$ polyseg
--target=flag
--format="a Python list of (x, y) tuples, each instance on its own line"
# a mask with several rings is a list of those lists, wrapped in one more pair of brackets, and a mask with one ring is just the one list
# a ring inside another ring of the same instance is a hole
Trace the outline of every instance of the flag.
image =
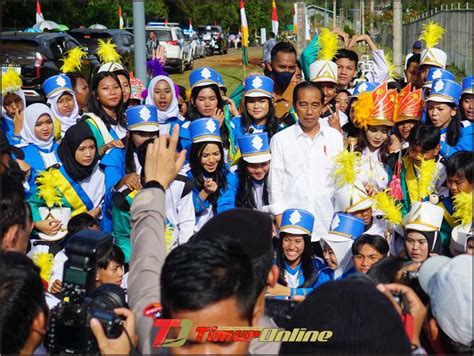
[(242, 62), (244, 66), (249, 64), (248, 63), (248, 57), (247, 53), (248, 41), (248, 25), (246, 16), (245, 11), (245, 7), (244, 0), (241, 0), (240, 3), (241, 28), (242, 38)]
[(192, 23), (192, 19), (190, 17), (189, 19), (189, 31), (193, 31)]
[(295, 34), (296, 36), (297, 34), (297, 16), (297, 3), (294, 3), (293, 14), (293, 30)]
[(165, 26), (168, 26), (168, 18), (165, 18)]
[(119, 29), (123, 29), (124, 27), (124, 21), (122, 11), (122, 9), (120, 5), (118, 9), (119, 23)]
[(214, 26), (218, 26), (217, 20), (214, 21)]
[(42, 13), (40, 4), (39, 0), (36, 0), (36, 24), (40, 23), (40, 22), (44, 21), (44, 18)]
[(275, 37), (277, 36), (278, 32), (279, 23), (278, 22), (277, 8), (276, 7), (275, 0), (272, 0), (272, 31), (275, 35)]

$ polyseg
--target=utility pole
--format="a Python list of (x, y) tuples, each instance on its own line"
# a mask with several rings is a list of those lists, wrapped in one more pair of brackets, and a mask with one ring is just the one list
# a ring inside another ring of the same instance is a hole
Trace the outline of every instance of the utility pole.
[(361, 0), (360, 2), (361, 26), (361, 34), (365, 34), (365, 7), (364, 0)]
[(306, 19), (305, 21), (306, 8), (305, 3), (301, 1), (298, 1), (297, 6), (297, 51), (298, 55), (302, 53), (306, 46)]
[(142, 80), (146, 85), (148, 81), (146, 66), (146, 46), (145, 19), (145, 15), (144, 0), (133, 0), (133, 22), (134, 44), (134, 53), (135, 69), (134, 76)]
[(402, 60), (402, 4), (401, 0), (393, 0), (393, 61), (395, 68), (397, 74), (401, 75), (403, 71)]
[(337, 20), (337, 11), (336, 13), (337, 7), (337, 1), (335, 0), (333, 0), (333, 28), (336, 28), (337, 26), (336, 22)]

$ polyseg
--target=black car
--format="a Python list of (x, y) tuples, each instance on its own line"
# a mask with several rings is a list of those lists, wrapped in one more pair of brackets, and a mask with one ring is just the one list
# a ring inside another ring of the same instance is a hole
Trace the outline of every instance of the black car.
[[(46, 32), (37, 33), (15, 32), (2, 32), (1, 37), (1, 45), (0, 62), (2, 69), (12, 65), (19, 68), (23, 84), (23, 88), (27, 97), (28, 102), (40, 101), (44, 101), (44, 92), (42, 88), (43, 82), (51, 76), (58, 74), (62, 63), (61, 59), (64, 53), (69, 50), (80, 45), (75, 39), (66, 33)], [(96, 57), (89, 55), (87, 58), (83, 59), (82, 72), (85, 77), (89, 78), (99, 64)]]
[(114, 29), (83, 29), (79, 28), (69, 31), (69, 34), (75, 38), (82, 45), (88, 48), (89, 54), (93, 54), (95, 55), (98, 48), (98, 40), (102, 38), (105, 42), (108, 38), (112, 38), (112, 42), (117, 45), (116, 50), (122, 56), (121, 63), (130, 70), (133, 70), (134, 56), (134, 41), (133, 34), (126, 30)]
[(213, 44), (210, 49), (211, 53), (212, 54), (216, 52), (219, 54), (227, 54), (228, 50), (227, 36), (220, 26), (199, 26), (197, 30), (198, 36), (202, 38), (205, 43), (210, 41), (209, 36), (212, 36), (213, 41), (211, 41)]

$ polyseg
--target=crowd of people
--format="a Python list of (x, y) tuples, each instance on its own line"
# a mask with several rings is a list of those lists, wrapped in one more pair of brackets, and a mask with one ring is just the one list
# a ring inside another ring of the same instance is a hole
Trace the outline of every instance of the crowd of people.
[[(115, 311), (124, 317), (125, 333), (116, 339), (108, 339), (95, 319), (90, 324), (102, 353), (128, 353), (137, 345), (142, 354), (164, 351), (155, 341), (155, 319), (191, 319), (194, 326), (276, 327), (272, 312), (289, 308), (285, 329), (330, 330), (332, 336), (325, 342), (262, 342), (258, 340), (222, 343), (198, 338), (192, 330), (183, 346), (166, 350), (172, 353), (240, 353), (263, 354), (323, 353), (470, 354), (474, 352), (472, 316), (472, 256), (474, 252), (474, 236), (472, 226), (474, 79), (470, 74), (460, 82), (445, 68), (449, 61), (444, 51), (436, 46), (440, 27), (430, 22), (420, 36), (427, 48), (406, 58), (405, 80), (396, 80), (385, 55), (366, 34), (351, 37), (339, 30), (321, 29), (299, 57), (292, 43), (277, 42), (263, 61), (265, 74), (250, 73), (233, 93), (228, 93), (221, 74), (211, 67), (199, 67), (190, 73), (188, 88), (175, 84), (156, 57), (149, 62), (151, 78), (147, 86), (124, 67), (110, 42), (102, 42), (98, 52), (102, 63), (89, 81), (80, 74), (80, 51), (68, 52), (62, 71), (43, 82), (47, 103), (26, 104), (21, 78), (12, 67), (3, 74), (0, 146), (2, 253), (1, 305), (3, 353), (33, 353), (40, 346), (47, 331), (49, 311), (61, 301), (68, 240), (80, 230), (101, 231), (113, 235), (114, 245), (97, 264), (95, 285), (114, 284), (126, 290), (129, 308)], [(351, 49), (357, 42), (366, 42), (371, 50), (375, 67), (361, 75), (357, 53)], [(146, 313), (158, 305), (160, 313)]]

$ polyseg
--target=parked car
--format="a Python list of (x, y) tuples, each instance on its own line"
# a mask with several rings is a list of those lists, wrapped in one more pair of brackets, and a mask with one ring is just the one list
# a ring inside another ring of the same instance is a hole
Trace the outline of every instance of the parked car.
[(205, 57), (205, 47), (202, 41), (197, 35), (195, 31), (190, 32), (185, 30), (184, 35), (186, 39), (190, 44), (191, 46), (193, 59)]
[[(2, 32), (1, 37), (1, 46), (0, 63), (3, 71), (5, 67), (11, 65), (17, 68), (20, 73), (23, 83), (23, 89), (27, 98), (28, 102), (44, 101), (44, 92), (42, 88), (43, 82), (52, 75), (57, 75), (62, 64), (60, 60), (65, 52), (75, 47), (80, 46), (79, 42), (69, 35), (64, 33), (46, 32), (35, 33), (17, 32)], [(82, 60), (82, 74), (88, 79), (100, 64), (97, 59), (93, 54)]]
[(207, 45), (211, 49), (213, 53), (223, 54), (227, 54), (228, 48), (227, 37), (220, 26), (199, 26), (197, 31), (199, 36), (202, 36)]
[(182, 29), (178, 25), (177, 23), (169, 23), (167, 24), (159, 22), (151, 22), (145, 27), (147, 39), (151, 31), (154, 31), (159, 42), (159, 44), (165, 46), (166, 58), (165, 66), (175, 69), (180, 73), (182, 73), (187, 69), (192, 69), (194, 65), (194, 60), (190, 43), (186, 40)]
[(120, 55), (122, 64), (130, 70), (133, 70), (134, 58), (134, 41), (133, 34), (126, 30), (114, 29), (85, 29), (80, 28), (69, 31), (69, 34), (75, 38), (82, 45), (88, 48), (90, 54), (96, 54), (98, 47), (98, 39), (106, 40), (111, 38), (113, 43), (117, 45), (116, 50)]

